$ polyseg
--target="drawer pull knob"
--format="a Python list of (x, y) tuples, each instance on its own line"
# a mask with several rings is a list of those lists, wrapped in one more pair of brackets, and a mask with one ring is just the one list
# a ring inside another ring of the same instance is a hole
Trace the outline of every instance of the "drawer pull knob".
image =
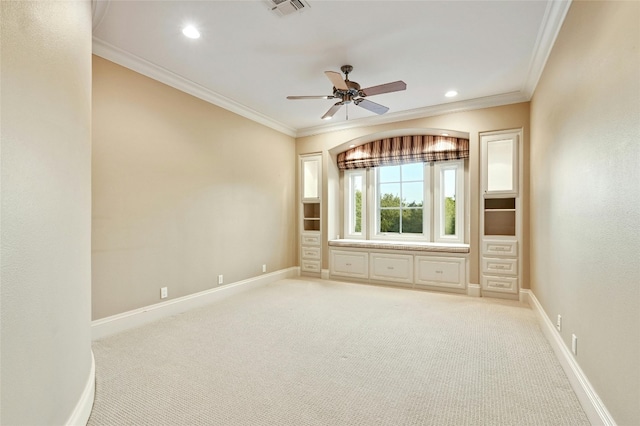
[(388, 266), (387, 269), (392, 270), (395, 268), (391, 266)]
[(352, 264), (350, 263), (346, 263), (346, 266), (352, 266)]
[(435, 272), (439, 274), (442, 274), (444, 272), (441, 270), (436, 270)]

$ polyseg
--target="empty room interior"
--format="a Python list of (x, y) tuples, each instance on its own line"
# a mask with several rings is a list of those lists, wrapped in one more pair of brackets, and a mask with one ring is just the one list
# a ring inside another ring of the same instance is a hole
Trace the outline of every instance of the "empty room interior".
[(4, 425), (119, 425), (124, 424), (441, 425), (640, 425), (640, 1), (390, 1), (262, 0), (232, 1), (1, 1), (0, 423)]

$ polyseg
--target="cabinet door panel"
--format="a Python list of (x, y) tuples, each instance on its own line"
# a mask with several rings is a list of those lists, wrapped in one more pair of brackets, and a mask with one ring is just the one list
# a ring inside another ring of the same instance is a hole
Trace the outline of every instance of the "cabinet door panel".
[(320, 258), (320, 248), (318, 247), (304, 247), (303, 245), (302, 250), (302, 257), (305, 259), (319, 260)]
[(413, 279), (413, 256), (409, 255), (399, 255), (376, 253), (371, 253), (370, 258), (370, 277), (371, 279), (404, 283), (412, 283)]
[(416, 284), (420, 285), (436, 286), (462, 289), (466, 288), (465, 258), (453, 258), (422, 256), (415, 256), (415, 280)]
[(319, 246), (320, 244), (320, 234), (318, 233), (302, 233), (301, 236), (301, 244), (304, 245), (310, 245)]
[(304, 272), (320, 272), (320, 263), (319, 261), (307, 260), (302, 260), (301, 265), (301, 270)]
[(518, 289), (517, 278), (515, 277), (499, 276), (489, 276), (483, 275), (481, 278), (481, 285), (483, 290), (499, 292), (508, 293), (517, 293)]
[(501, 240), (484, 240), (483, 242), (482, 251), (483, 255), (489, 255), (509, 257), (517, 257), (517, 241)]
[(332, 275), (359, 278), (364, 279), (368, 278), (368, 252), (355, 252), (331, 250), (330, 259), (331, 263), (330, 268)]
[(494, 258), (482, 257), (482, 272), (486, 274), (513, 275), (517, 275), (517, 259), (499, 258)]

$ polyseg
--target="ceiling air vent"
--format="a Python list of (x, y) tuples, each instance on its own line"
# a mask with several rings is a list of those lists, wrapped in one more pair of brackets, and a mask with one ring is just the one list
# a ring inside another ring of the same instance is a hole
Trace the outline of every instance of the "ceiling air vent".
[(283, 16), (292, 14), (297, 12), (301, 12), (309, 8), (309, 4), (303, 0), (266, 0), (271, 10), (279, 16)]

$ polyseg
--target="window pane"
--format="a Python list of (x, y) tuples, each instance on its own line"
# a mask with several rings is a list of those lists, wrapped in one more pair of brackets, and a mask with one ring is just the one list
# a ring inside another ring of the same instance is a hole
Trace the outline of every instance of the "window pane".
[(352, 209), (351, 216), (353, 220), (351, 232), (354, 233), (362, 233), (362, 180), (363, 180), (361, 175), (357, 175), (352, 177), (352, 185), (351, 185), (353, 193), (352, 205)]
[(402, 196), (403, 206), (408, 207), (419, 207), (423, 206), (424, 191), (423, 190), (423, 182), (413, 182), (409, 183), (402, 183)]
[(383, 183), (384, 182), (400, 182), (400, 166), (384, 166), (379, 168), (379, 182)]
[(423, 173), (424, 167), (423, 163), (413, 163), (411, 164), (405, 164), (401, 166), (402, 170), (402, 180), (406, 182), (407, 181), (423, 181)]
[(386, 209), (380, 211), (380, 232), (384, 233), (388, 233), (390, 232), (394, 233), (398, 233), (400, 229), (400, 209)]
[(404, 209), (402, 213), (402, 233), (409, 233), (422, 234), (423, 230), (423, 208), (413, 208), (411, 209)]
[(390, 207), (400, 207), (400, 184), (396, 183), (390, 184), (379, 184), (379, 205), (381, 208)]
[(443, 171), (443, 191), (445, 199), (444, 200), (444, 235), (456, 235), (456, 169), (448, 169)]

